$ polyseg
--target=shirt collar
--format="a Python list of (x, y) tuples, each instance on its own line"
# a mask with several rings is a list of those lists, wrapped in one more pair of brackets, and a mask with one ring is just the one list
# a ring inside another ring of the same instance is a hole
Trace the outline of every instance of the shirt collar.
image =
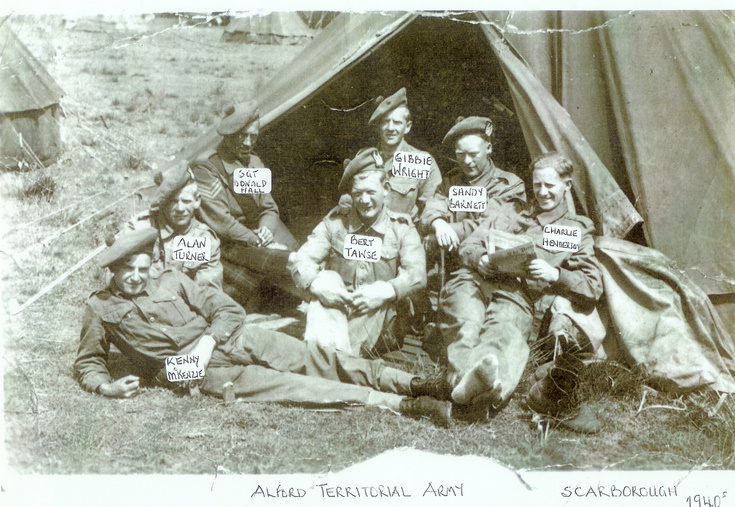
[(371, 230), (380, 235), (384, 235), (387, 229), (388, 221), (388, 216), (386, 210), (385, 203), (383, 208), (378, 216), (371, 226), (366, 226), (362, 221), (359, 215), (353, 206), (348, 216), (348, 221), (347, 228), (349, 233), (366, 233)]
[(555, 222), (566, 215), (568, 211), (566, 200), (563, 200), (557, 207), (553, 209), (548, 211), (544, 211), (539, 209), (534, 206), (534, 212), (536, 219), (540, 225), (544, 226), (550, 223)]
[(150, 277), (145, 289), (139, 294), (132, 296), (125, 294), (115, 283), (113, 278), (110, 282), (109, 287), (110, 292), (116, 297), (132, 301), (137, 298), (143, 296), (148, 296), (150, 287)]
[[(410, 145), (406, 142), (404, 137), (395, 150), (394, 154), (400, 151), (409, 151)], [(386, 170), (390, 171), (390, 167), (387, 167), (387, 162), (393, 158), (393, 155), (387, 157), (383, 152), (379, 150), (381, 157), (386, 165)]]
[(160, 236), (163, 241), (167, 240), (177, 235), (187, 235), (193, 230), (195, 226), (196, 218), (192, 217), (190, 221), (189, 225), (185, 231), (181, 233), (176, 233), (173, 229), (165, 220), (161, 220), (160, 229)]

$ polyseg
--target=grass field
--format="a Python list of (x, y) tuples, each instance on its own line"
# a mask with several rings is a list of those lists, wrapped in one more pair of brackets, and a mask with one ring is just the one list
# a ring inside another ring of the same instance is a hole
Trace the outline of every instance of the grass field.
[[(529, 386), (525, 381), (506, 408), (485, 423), (458, 421), (445, 430), (424, 421), (412, 421), (378, 409), (316, 410), (276, 405), (236, 403), (227, 407), (217, 398), (192, 398), (161, 389), (147, 389), (131, 400), (110, 400), (84, 392), (71, 376), (84, 302), (90, 293), (105, 284), (104, 272), (90, 262), (18, 316), (10, 313), (99, 244), (132, 214), (147, 207), (146, 199), (133, 191), (152, 182), (152, 172), (213, 125), (227, 104), (244, 99), (300, 51), (300, 46), (260, 46), (219, 42), (222, 28), (174, 27), (159, 19), (144, 29), (127, 29), (93, 20), (80, 20), (74, 28), (64, 27), (58, 18), (16, 18), (14, 28), (64, 89), (63, 154), (57, 166), (31, 172), (0, 174), (4, 339), (3, 357), (7, 451), (10, 466), (21, 473), (272, 473), (336, 471), (392, 448), (409, 446), (442, 454), (490, 456), (513, 467), (538, 470), (661, 469), (735, 469), (734, 404), (727, 403), (712, 417), (707, 413), (717, 399), (705, 392), (683, 396), (651, 391), (642, 407), (643, 379), (635, 373), (610, 364), (597, 365), (585, 372), (585, 396), (607, 425), (600, 434), (588, 436), (537, 424), (523, 401)], [(128, 367), (118, 356), (112, 369), (121, 375)]]

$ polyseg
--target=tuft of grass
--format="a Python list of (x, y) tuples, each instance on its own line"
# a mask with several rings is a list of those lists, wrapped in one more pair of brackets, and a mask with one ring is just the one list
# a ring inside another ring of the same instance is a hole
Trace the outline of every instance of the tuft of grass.
[(52, 201), (56, 193), (57, 187), (56, 179), (52, 176), (46, 173), (38, 173), (26, 179), (20, 190), (20, 196), (22, 200), (36, 200), (40, 199), (48, 202)]

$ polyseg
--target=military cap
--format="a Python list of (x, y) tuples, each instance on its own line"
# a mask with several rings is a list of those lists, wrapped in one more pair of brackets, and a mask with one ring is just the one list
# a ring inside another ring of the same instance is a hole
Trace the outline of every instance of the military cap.
[(107, 241), (107, 248), (102, 251), (97, 257), (97, 263), (102, 267), (108, 267), (134, 253), (150, 252), (158, 233), (155, 228), (147, 227), (125, 233), (116, 238), (109, 238), (113, 241)]
[(154, 181), (159, 185), (152, 198), (150, 206), (150, 210), (153, 214), (159, 212), (168, 201), (181, 189), (190, 181), (194, 180), (193, 179), (186, 162), (181, 162), (165, 172), (165, 175), (159, 172), (154, 175)]
[(406, 88), (404, 87), (395, 93), (387, 98), (384, 99), (380, 98), (377, 99), (378, 103), (377, 107), (368, 121), (368, 125), (372, 125), (378, 121), (378, 120), (398, 107), (402, 105), (407, 105)]
[(359, 151), (353, 160), (345, 160), (345, 169), (337, 190), (342, 194), (350, 192), (350, 187), (353, 177), (360, 173), (368, 171), (382, 170), (384, 163), (377, 148), (370, 148)]
[(459, 137), (470, 134), (476, 134), (483, 135), (487, 138), (489, 138), (493, 130), (493, 124), (491, 119), (486, 117), (480, 117), (474, 116), (465, 118), (460, 116), (454, 125), (445, 136), (443, 140), (443, 144), (449, 144)]
[(228, 107), (225, 111), (225, 115), (220, 122), (217, 128), (217, 133), (223, 136), (235, 134), (248, 125), (259, 118), (258, 104), (254, 101), (249, 101)]

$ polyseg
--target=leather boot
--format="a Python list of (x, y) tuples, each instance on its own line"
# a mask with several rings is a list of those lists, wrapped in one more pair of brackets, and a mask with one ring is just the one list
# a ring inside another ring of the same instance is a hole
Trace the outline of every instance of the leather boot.
[(427, 418), (438, 426), (445, 427), (449, 427), (451, 416), (451, 403), (447, 401), (440, 401), (427, 396), (423, 396), (416, 398), (406, 398), (400, 402), (399, 411), (402, 415), (416, 419), (420, 419)]

